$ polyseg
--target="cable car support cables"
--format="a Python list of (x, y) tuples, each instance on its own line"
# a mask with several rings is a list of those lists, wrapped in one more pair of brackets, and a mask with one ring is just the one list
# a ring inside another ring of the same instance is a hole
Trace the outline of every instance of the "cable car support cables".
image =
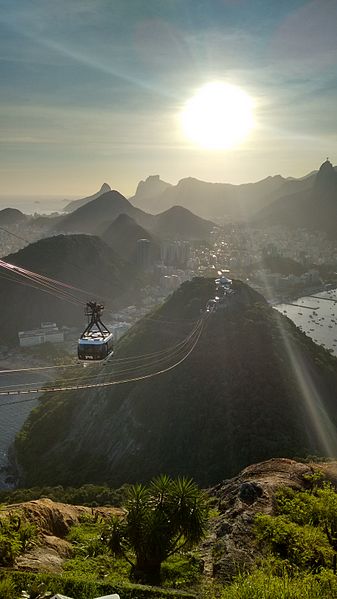
[[(115, 385), (141, 381), (161, 375), (174, 369), (186, 360), (191, 354), (197, 345), (203, 331), (204, 323), (204, 318), (202, 318), (195, 329), (191, 338), (190, 336), (190, 344), (185, 350), (182, 356), (176, 357), (173, 364), (164, 365), (149, 373), (141, 374), (136, 373), (126, 376), (125, 374), (122, 379), (117, 379), (100, 382), (68, 385), (56, 387), (47, 386), (25, 389), (19, 389), (7, 391), (0, 391), (0, 396), (19, 395), (30, 395), (40, 393), (49, 393), (70, 391), (110, 387)], [(18, 400), (8, 403), (0, 404), (1, 407), (33, 400), (31, 398), (27, 399)]]

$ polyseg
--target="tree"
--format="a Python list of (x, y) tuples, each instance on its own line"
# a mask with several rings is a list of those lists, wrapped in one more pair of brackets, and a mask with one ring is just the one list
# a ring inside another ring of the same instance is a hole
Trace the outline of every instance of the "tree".
[(132, 577), (139, 582), (155, 584), (160, 582), (161, 563), (172, 555), (180, 551), (189, 550), (196, 546), (205, 535), (208, 519), (208, 499), (205, 493), (199, 489), (193, 481), (185, 478), (179, 478), (174, 480), (164, 475), (155, 479), (146, 487), (140, 484), (129, 487), (125, 516), (112, 518), (102, 535), (102, 539), (106, 542), (113, 554), (119, 556), (124, 556), (132, 566)]

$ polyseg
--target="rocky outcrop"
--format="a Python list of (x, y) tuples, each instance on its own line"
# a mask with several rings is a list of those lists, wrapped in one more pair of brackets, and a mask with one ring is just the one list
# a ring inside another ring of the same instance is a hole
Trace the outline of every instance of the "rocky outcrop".
[(64, 538), (68, 532), (71, 526), (79, 523), (81, 516), (92, 513), (91, 508), (83, 506), (76, 506), (55, 502), (48, 498), (34, 500), (27, 502), (9, 505), (7, 509), (8, 513), (19, 512), (23, 514), (24, 519), (35, 525), (39, 531), (41, 535), (53, 535), (60, 538)]
[(337, 485), (337, 461), (324, 463), (306, 464), (289, 459), (276, 458), (247, 467), (237, 476), (216, 486), (210, 490), (210, 495), (214, 498), (219, 514), (213, 521), (209, 536), (203, 545), (202, 552), (205, 565), (205, 573), (226, 580), (230, 580), (234, 574), (250, 567), (256, 560), (259, 555), (259, 550), (254, 540), (253, 525), (256, 513), (275, 514), (275, 493), (282, 487), (290, 487), (296, 490), (306, 490), (310, 485), (307, 476), (321, 470), (326, 479)]
[(62, 565), (65, 558), (71, 555), (71, 544), (67, 542), (65, 538), (71, 527), (79, 523), (84, 516), (91, 515), (104, 519), (110, 515), (122, 515), (124, 511), (118, 508), (108, 507), (91, 508), (83, 506), (77, 506), (55, 502), (47, 498), (9, 505), (2, 513), (7, 514), (15, 513), (35, 526), (38, 532), (38, 540), (31, 549), (19, 557), (16, 561), (16, 568), (22, 570), (53, 572), (62, 572)]

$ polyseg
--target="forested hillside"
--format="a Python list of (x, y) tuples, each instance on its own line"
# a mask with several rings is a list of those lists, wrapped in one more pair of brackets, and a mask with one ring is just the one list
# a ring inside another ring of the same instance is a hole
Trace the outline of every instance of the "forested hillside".
[[(206, 319), (203, 333), (194, 351), (184, 363), (165, 374), (142, 382), (137, 382), (85, 392), (81, 391), (45, 397), (40, 408), (31, 414), (17, 442), (17, 451), (27, 484), (75, 484), (106, 482), (112, 486), (147, 479), (162, 472), (192, 476), (203, 485), (215, 483), (231, 475), (249, 463), (277, 456), (333, 455), (336, 450), (336, 413), (337, 360), (298, 330), (292, 322), (269, 306), (261, 296), (241, 282), (233, 282), (234, 293), (228, 298), (224, 308), (212, 314)], [(116, 358), (148, 353), (169, 347), (185, 337), (199, 318), (208, 298), (214, 296), (214, 281), (210, 279), (196, 279), (182, 285), (163, 306), (154, 313), (153, 320), (145, 319), (130, 330), (117, 350)], [(104, 377), (113, 379), (113, 361), (104, 369)]]
[(2, 306), (0, 320), (2, 343), (17, 343), (17, 331), (39, 327), (42, 321), (51, 321), (61, 325), (80, 325), (85, 322), (84, 311), (85, 301), (101, 299), (109, 308), (115, 308), (127, 301), (134, 300), (140, 285), (140, 281), (133, 267), (129, 265), (99, 238), (83, 235), (60, 236), (43, 239), (30, 245), (19, 251), (4, 258), (6, 262), (11, 263), (82, 289), (84, 293), (72, 292), (82, 301), (82, 305), (62, 300), (52, 294), (31, 287), (31, 281), (1, 269), (0, 301)]

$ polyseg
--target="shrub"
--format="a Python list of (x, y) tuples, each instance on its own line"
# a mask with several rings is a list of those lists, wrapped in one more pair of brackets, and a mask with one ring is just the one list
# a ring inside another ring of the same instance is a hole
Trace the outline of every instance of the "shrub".
[(331, 572), (322, 571), (319, 575), (308, 574), (300, 576), (291, 577), (284, 573), (283, 576), (276, 576), (269, 572), (262, 569), (258, 569), (248, 576), (240, 576), (230, 585), (223, 590), (221, 599), (329, 599), (337, 598), (337, 581)]
[(13, 582), (16, 593), (13, 597), (9, 596), (8, 599), (18, 599), (20, 593), (24, 590), (29, 588), (34, 583), (44, 583), (46, 588), (53, 593), (58, 593), (81, 599), (88, 599), (96, 596), (100, 596), (117, 593), (124, 599), (196, 599), (195, 594), (171, 590), (167, 590), (140, 585), (136, 585), (128, 583), (101, 583), (92, 581), (82, 577), (72, 577), (66, 574), (57, 575), (49, 574), (37, 574), (29, 572), (10, 571), (2, 574), (2, 580), (8, 580)]
[(1, 599), (17, 599), (17, 595), (16, 591), (15, 586), (12, 580), (8, 578), (5, 578), (0, 580), (0, 595)]
[(153, 480), (147, 487), (139, 484), (130, 487), (126, 506), (127, 510), (123, 518), (112, 517), (103, 532), (102, 538), (113, 555), (122, 556), (131, 563), (133, 580), (154, 584), (159, 584), (161, 575), (161, 564), (171, 556), (193, 548), (199, 543), (206, 533), (209, 515), (209, 504), (207, 496), (192, 480), (181, 478), (175, 480), (163, 475)]
[(28, 549), (36, 535), (36, 528), (31, 524), (23, 521), (18, 514), (0, 516), (0, 566), (8, 566), (13, 564), (18, 555)]
[(277, 516), (261, 515), (256, 516), (255, 523), (255, 531), (257, 540), (263, 545), (271, 550), (271, 552), (286, 560), (302, 569), (308, 569), (315, 572), (322, 567), (331, 567), (333, 559), (333, 551), (329, 545), (326, 535), (319, 529), (307, 525), (301, 526), (296, 523), (290, 521), (284, 516)]

